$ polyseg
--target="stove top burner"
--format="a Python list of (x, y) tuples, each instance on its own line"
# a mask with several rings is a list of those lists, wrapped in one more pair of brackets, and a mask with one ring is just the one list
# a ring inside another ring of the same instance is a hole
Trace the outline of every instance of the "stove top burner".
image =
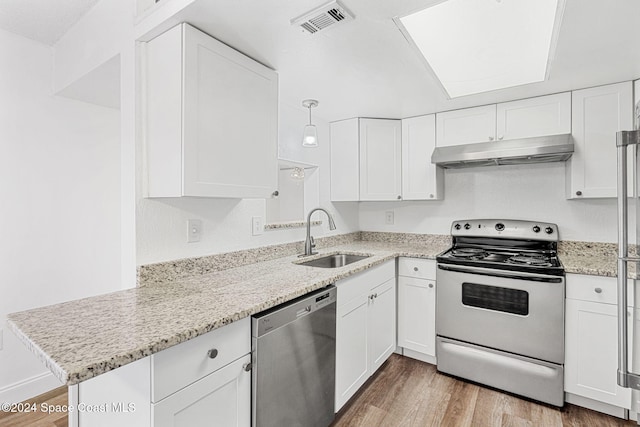
[(545, 267), (550, 267), (554, 264), (551, 262), (549, 257), (544, 254), (540, 254), (534, 253), (530, 254), (526, 253), (521, 253), (511, 257), (506, 260), (507, 263), (522, 265), (527, 265)]
[(488, 256), (488, 252), (482, 249), (478, 248), (456, 248), (451, 250), (451, 254), (453, 257), (467, 259), (472, 259), (477, 260), (485, 258)]

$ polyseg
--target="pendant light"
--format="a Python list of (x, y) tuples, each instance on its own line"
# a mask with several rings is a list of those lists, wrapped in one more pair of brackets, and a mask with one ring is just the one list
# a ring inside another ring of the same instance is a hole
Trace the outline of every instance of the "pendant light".
[(318, 138), (316, 126), (312, 124), (311, 119), (311, 108), (318, 106), (318, 100), (308, 99), (302, 102), (302, 106), (309, 109), (309, 124), (304, 127), (302, 146), (307, 147), (318, 147)]

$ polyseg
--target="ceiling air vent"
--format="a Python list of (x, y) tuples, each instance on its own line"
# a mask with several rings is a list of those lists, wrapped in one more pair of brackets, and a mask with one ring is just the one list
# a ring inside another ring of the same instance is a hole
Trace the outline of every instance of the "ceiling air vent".
[(291, 20), (291, 24), (299, 26), (304, 30), (311, 34), (314, 34), (331, 26), (337, 23), (354, 19), (354, 17), (346, 8), (336, 1), (331, 1), (302, 15), (297, 18)]

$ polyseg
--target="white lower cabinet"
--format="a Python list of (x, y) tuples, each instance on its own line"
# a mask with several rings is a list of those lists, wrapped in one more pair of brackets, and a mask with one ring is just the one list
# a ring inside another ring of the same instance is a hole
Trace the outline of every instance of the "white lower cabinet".
[(396, 334), (395, 261), (392, 260), (351, 277), (336, 282), (338, 293), (338, 301), (336, 325), (336, 383), (335, 408), (336, 412), (344, 405), (395, 350), (396, 342)]
[(184, 427), (216, 425), (225, 426), (250, 426), (251, 420), (250, 394), (251, 390), (251, 373), (244, 368), (251, 362), (251, 356), (248, 354), (243, 357), (231, 363), (157, 403), (152, 405), (152, 421), (154, 427)]
[[(575, 275), (567, 275), (567, 288), (565, 332), (565, 391), (571, 394), (624, 409), (629, 409), (631, 404), (631, 390), (617, 386), (617, 327), (616, 278)], [(569, 397), (567, 401), (580, 404)], [(602, 410), (599, 406), (591, 409)]]
[[(151, 426), (156, 427), (183, 427), (218, 426), (249, 427), (251, 423), (251, 333), (250, 318), (247, 317), (231, 324), (78, 384), (70, 388), (70, 404), (79, 410), (69, 416), (69, 427), (100, 427), (104, 426), (135, 427)], [(82, 408), (97, 408), (90, 411)]]
[(435, 271), (436, 265), (435, 260), (400, 258), (399, 263), (398, 288), (398, 346), (403, 348), (404, 355), (432, 363), (435, 363), (435, 316), (436, 292)]

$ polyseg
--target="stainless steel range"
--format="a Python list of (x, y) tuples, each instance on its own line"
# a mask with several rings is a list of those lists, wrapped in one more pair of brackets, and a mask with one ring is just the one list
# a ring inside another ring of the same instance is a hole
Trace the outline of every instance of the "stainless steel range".
[(436, 346), (437, 370), (557, 406), (563, 406), (564, 324), (565, 281), (563, 268), (557, 256), (558, 229), (555, 224), (525, 221), (484, 219), (455, 221), (452, 225), (453, 247), (437, 257), (437, 275)]

